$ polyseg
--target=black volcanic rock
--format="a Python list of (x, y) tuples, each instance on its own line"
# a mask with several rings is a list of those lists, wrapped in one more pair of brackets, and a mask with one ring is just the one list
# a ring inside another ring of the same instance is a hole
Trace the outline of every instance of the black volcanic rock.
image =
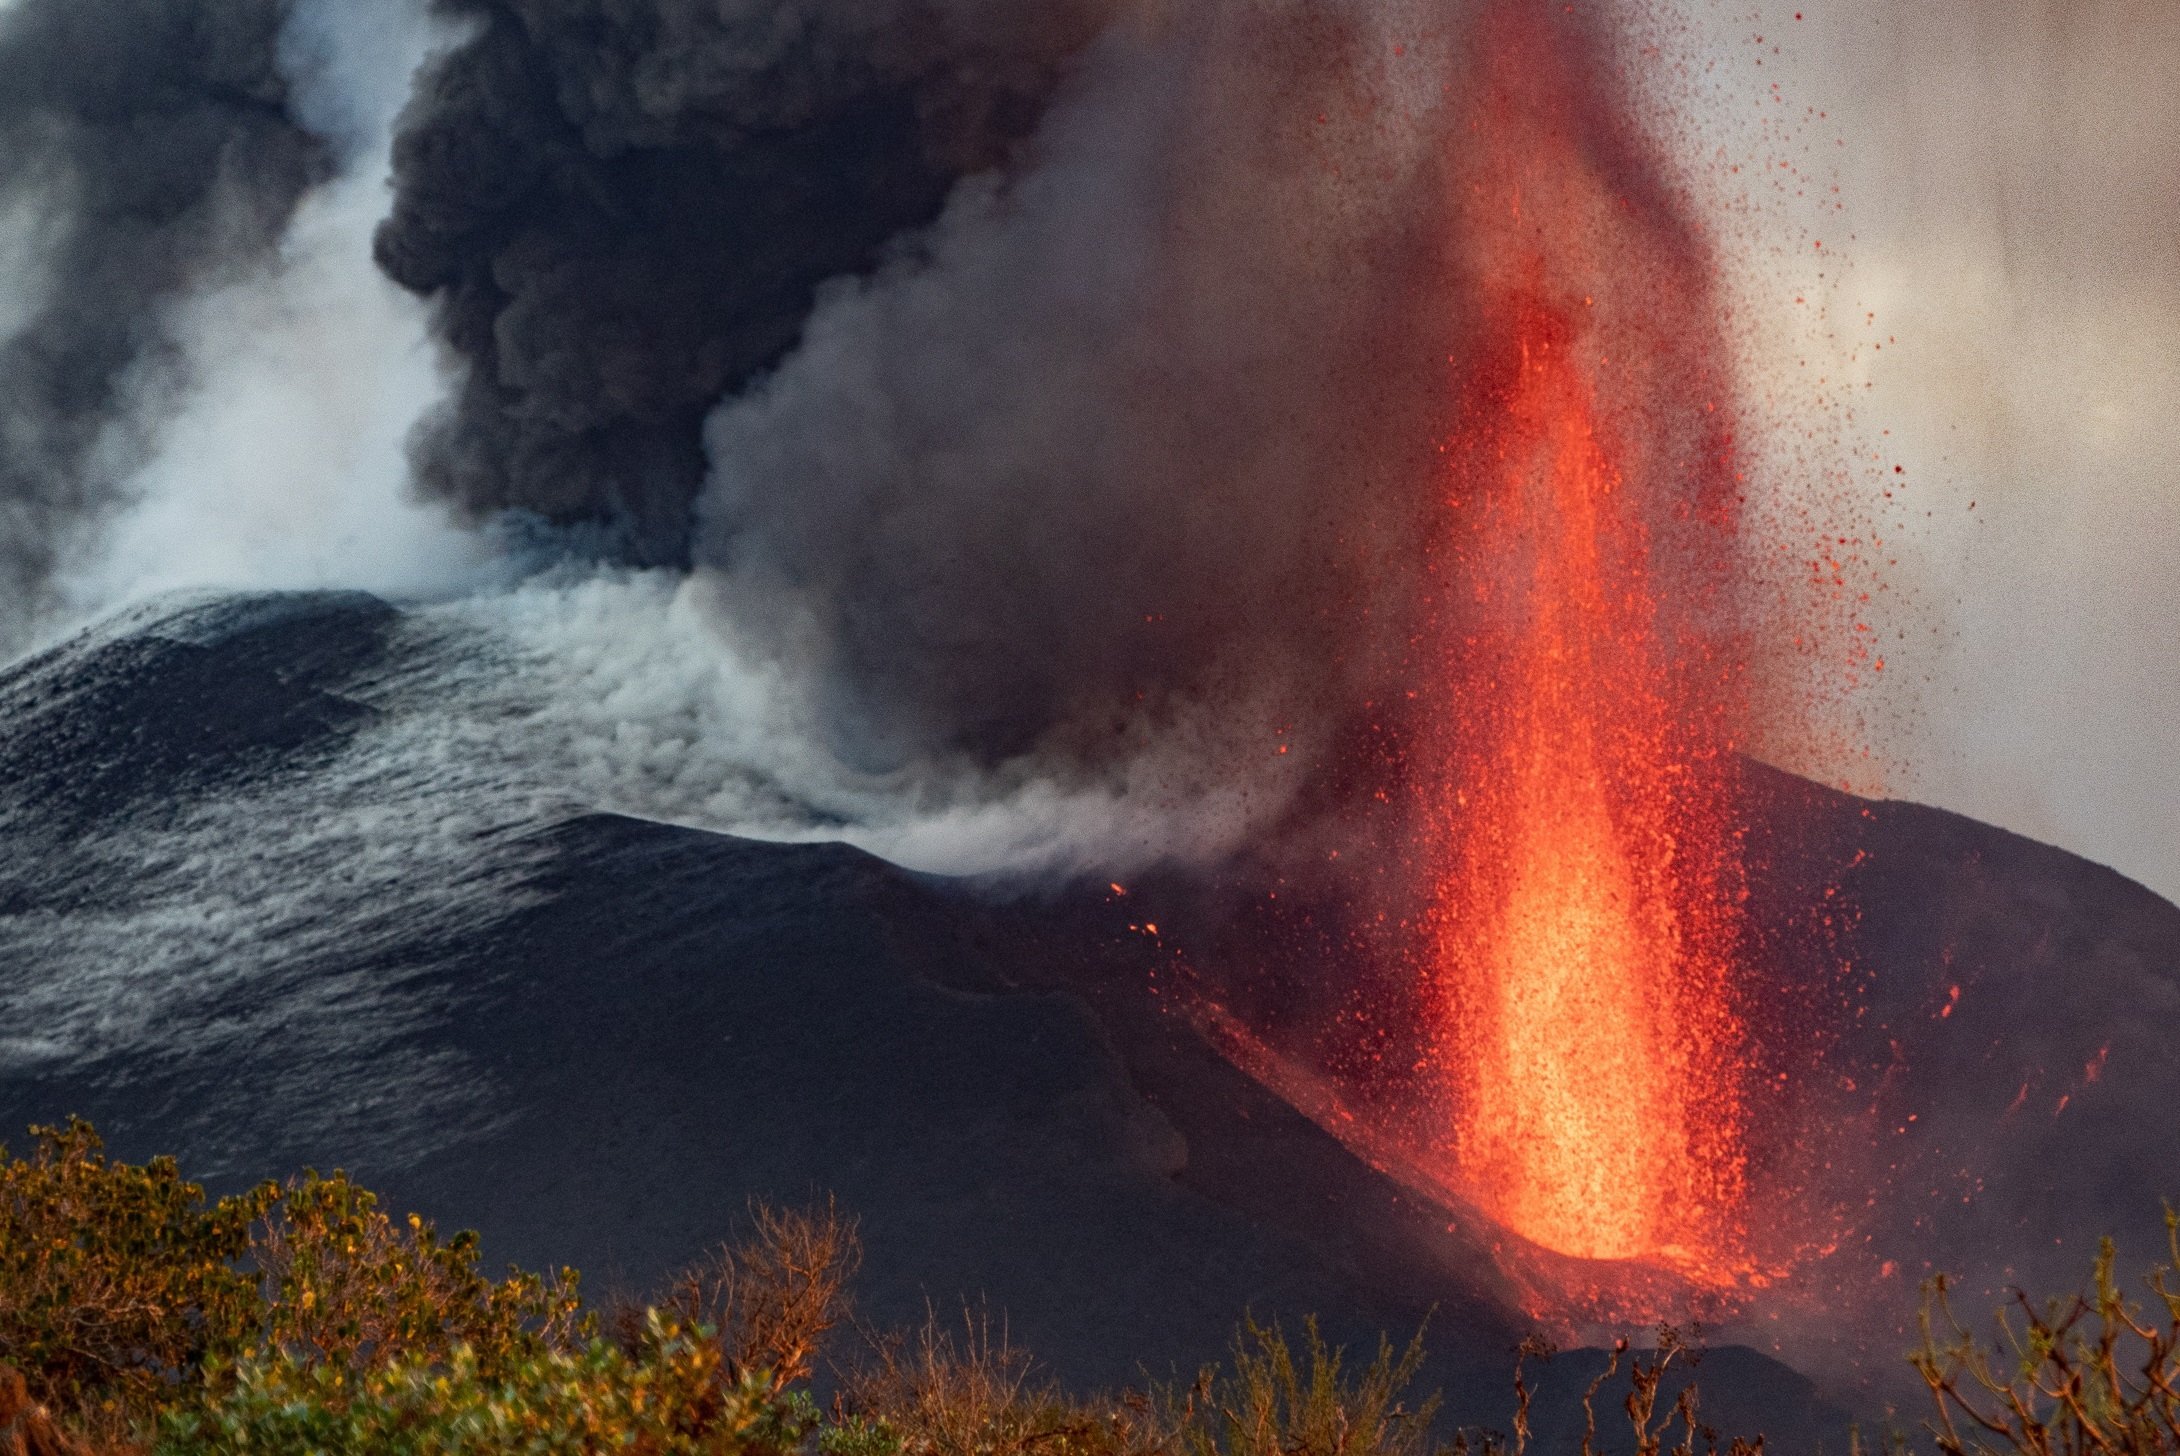
[[(750, 1199), (836, 1195), (865, 1227), (864, 1314), (883, 1325), (985, 1299), (1069, 1383), (1110, 1384), (1218, 1358), (1238, 1317), (1322, 1315), (1328, 1336), (1352, 1345), (1432, 1319), (1433, 1372), (1462, 1418), (1504, 1420), (1512, 1348), (1525, 1327), (1479, 1247), (1448, 1235), (1445, 1210), (1383, 1175), (1228, 1062), (1144, 989), (1153, 958), (1102, 887), (1003, 903), (969, 885), (912, 875), (840, 845), (762, 843), (602, 814), (546, 812), (473, 754), (394, 732), (470, 644), (362, 596), (248, 598), (147, 612), (0, 675), (0, 1128), (91, 1115), (124, 1157), (169, 1152), (218, 1184), (337, 1164), (444, 1224), (482, 1229), (491, 1258), (585, 1269), (594, 1287), (642, 1288), (728, 1233)], [(1839, 1023), (1773, 1113), (1772, 1164), (1792, 1170), (1810, 1207), (1836, 1207), (1849, 1253), (1780, 1326), (1780, 1343), (1842, 1381), (1912, 1308), (1912, 1277), (1927, 1258), (2002, 1280), (1996, 1261), (2070, 1282), (2092, 1231), (2136, 1231), (2180, 1175), (2168, 1122), (2180, 1088), (2169, 1032), (2180, 986), (2180, 911), (2094, 865), (1933, 810), (1863, 802), (1762, 773), (1755, 909), (1785, 1028)], [(1808, 1444), (1840, 1429), (1805, 1379), (1750, 1349), (1715, 1350), (1702, 1375), (1714, 1423)], [(1597, 1357), (1568, 1355), (1546, 1373), (1546, 1447)]]
[[(1960, 1308), (1988, 1309), (2015, 1288), (2055, 1294), (2081, 1285), (2100, 1238), (2114, 1237), (2127, 1281), (2167, 1253), (2162, 1211), (2180, 1188), (2180, 908), (2104, 866), (1951, 813), (1905, 802), (1869, 803), (1775, 775), (1773, 825), (1801, 827), (1796, 841), (1775, 828), (1764, 845), (1775, 925), (1789, 902), (1832, 907), (1839, 926), (1831, 964), (1788, 958), (1784, 974), (1852, 994), (1834, 1003), (1825, 1059), (1786, 1102), (1810, 1196), (1837, 1209), (1846, 1258), (1823, 1293), (1833, 1309), (1893, 1314), (1891, 1325), (1866, 1326), (1861, 1339), (1886, 1353), (1909, 1346), (1916, 1284), (1939, 1271), (1952, 1275)], [(1788, 1024), (1822, 1023), (1805, 1003)], [(1838, 893), (1825, 896), (1828, 863)]]
[(129, 633), (91, 647), (72, 643), (0, 671), (0, 776), (9, 806), (24, 811), (21, 827), (34, 832), (92, 820), (110, 820), (215, 789), (221, 781), (264, 775), (337, 749), (370, 710), (326, 691), (325, 683), (350, 677), (379, 653), (394, 609), (363, 594), (256, 598), (207, 604), (159, 619), (155, 631)]
[[(244, 975), (206, 964), (98, 966), (69, 930), (103, 917), (152, 923), (102, 942), (127, 955), (203, 885), (183, 856), (123, 853), (155, 802), (180, 821), (207, 802), (271, 794), (335, 756), (369, 709), (344, 694), (377, 674), (387, 610), (365, 598), (297, 598), (197, 609), (50, 655), (11, 676), (0, 720), (24, 726), (0, 749), (35, 767), (0, 784), (7, 815), (57, 827), (43, 854), (14, 841), (0, 865), (0, 1119), (14, 1125), (88, 1114), (124, 1157), (171, 1152), (218, 1184), (342, 1164), (403, 1206), (485, 1233), (490, 1255), (536, 1267), (575, 1264), (603, 1284), (641, 1290), (729, 1233), (751, 1198), (835, 1197), (861, 1217), (869, 1252), (857, 1294), (865, 1317), (888, 1325), (987, 1300), (1021, 1342), (1075, 1384), (1116, 1383), (1217, 1358), (1241, 1316), (1323, 1316), (1328, 1336), (1354, 1344), (1415, 1328), (1440, 1307), (1437, 1369), (1463, 1410), (1498, 1411), (1519, 1330), (1450, 1268), (1388, 1260), (1429, 1215), (1204, 1047), (1181, 1044), (1191, 1129), (1235, 1128), (1309, 1214), (1300, 1227), (1262, 1221), (1221, 1202), (1176, 1121), (1131, 1083), (1128, 1063), (1084, 1000), (1055, 990), (1006, 990), (989, 918), (956, 888), (911, 876), (843, 846), (762, 844), (609, 816), (582, 816), (475, 841), (480, 886), (456, 920), (422, 912), (406, 933), (335, 899), (345, 935), (282, 946), (295, 914), (269, 919)], [(194, 849), (314, 871), (293, 824), (252, 812), (248, 836)], [(292, 657), (267, 645), (291, 630)]]

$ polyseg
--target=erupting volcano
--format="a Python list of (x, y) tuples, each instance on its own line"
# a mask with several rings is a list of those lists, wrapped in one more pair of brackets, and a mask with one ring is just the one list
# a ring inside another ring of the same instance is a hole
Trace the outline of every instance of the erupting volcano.
[(1197, 1020), (1236, 1061), (1378, 1168), (1435, 1202), (1465, 1237), (1485, 1241), (1531, 1316), (1581, 1322), (1722, 1313), (1776, 1261), (1750, 1245), (1744, 1208), (1769, 1062), (1755, 1027), (1742, 759), (1757, 602), (1722, 307), (1709, 249), (1594, 18), (1507, 1), (1484, 5), (1437, 103), (1419, 117), (1443, 164), (1434, 264), (1442, 390), (1427, 425), (1437, 444), (1411, 478), (1422, 584), (1389, 700), (1390, 773), (1375, 780), (1360, 852), (1266, 903), (1275, 948), (1230, 944), (1187, 970), (1202, 995)]
[(1709, 1286), (1732, 1282), (1741, 1191), (1743, 1036), (1731, 994), (1741, 900), (1732, 811), (1736, 528), (1735, 479), (1701, 258), (1668, 204), (1644, 192), (1628, 126), (1604, 109), (1612, 88), (1572, 27), (1507, 4), (1484, 26), (1482, 80), (1467, 118), (1459, 262), (1473, 280), (1483, 341), (1460, 365), (1458, 418), (1443, 484), (1451, 527), (1437, 572), (1446, 584), (1433, 631), (1444, 715), (1426, 737), (1421, 871), (1432, 880), (1423, 973), (1444, 1181), (1515, 1234), (1563, 1256), (1660, 1264)]
[(1580, 329), (1534, 295), (1512, 306), (1518, 362), (1490, 448), (1503, 479), (1475, 534), (1475, 548), (1504, 565), (1477, 586), (1482, 601), (1508, 617), (1501, 640), (1467, 639), (1450, 666), (1459, 679), (1496, 687), (1474, 695), (1434, 817), (1447, 846), (1431, 940), (1459, 1183), (1500, 1221), (1537, 1244), (1580, 1258), (1696, 1257), (1737, 1195), (1737, 1122), (1730, 1085), (1738, 1034), (1726, 998), (1731, 866), (1716, 836), (1716, 746), (1692, 732), (1654, 638), (1656, 614), (1642, 522), (1623, 513), (1633, 494), (1598, 436)]

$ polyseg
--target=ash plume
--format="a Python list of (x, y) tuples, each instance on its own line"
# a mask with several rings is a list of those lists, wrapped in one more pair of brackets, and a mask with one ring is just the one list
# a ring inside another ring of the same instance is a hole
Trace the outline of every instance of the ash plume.
[(947, 755), (1094, 770), (1157, 744), (1198, 772), (1262, 779), (1291, 732), (1365, 700), (1419, 540), (1416, 481), (1462, 305), (1442, 257), (1444, 176), (1435, 150), (1378, 121), (1403, 105), (1391, 45), (1354, 6), (1291, 3), (1207, 5), (1153, 24), (1116, 25), (1085, 58), (1015, 170), (963, 186), (940, 221), (870, 279), (826, 291), (796, 355), (709, 421), (712, 474), (695, 560), (721, 626), (754, 655), (804, 666), (825, 695), (822, 720), (849, 761), (892, 767)]
[(439, 332), (464, 371), (453, 401), (419, 434), (414, 461), (421, 484), (479, 518), (510, 509), (612, 531), (625, 557), (652, 564), (685, 558), (692, 502), (705, 474), (700, 431), (707, 412), (790, 349), (822, 280), (870, 267), (897, 233), (934, 218), (957, 178), (998, 165), (1031, 129), (1070, 60), (1107, 21), (1114, 0), (1067, 0), (1027, 7), (1010, 0), (668, 0), (605, 6), (562, 0), (441, 0), (441, 14), (473, 26), (473, 35), (426, 74), (396, 142), (396, 198), (375, 250), (389, 276), (435, 301)]
[(292, 118), (277, 53), (289, 0), (97, 0), (21, 0), (0, 13), (0, 216), (10, 224), (14, 295), (0, 315), (0, 636), (11, 639), (52, 602), (54, 579), (74, 539), (125, 504), (127, 477), (144, 456), (162, 397), (180, 385), (179, 347), (166, 316), (177, 299), (240, 273), (274, 248), (301, 198), (331, 167), (327, 147)]

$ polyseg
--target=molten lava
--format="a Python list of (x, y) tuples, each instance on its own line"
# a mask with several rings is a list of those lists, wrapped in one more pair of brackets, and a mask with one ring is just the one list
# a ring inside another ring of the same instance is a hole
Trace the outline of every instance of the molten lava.
[[(1682, 1252), (1692, 1216), (1732, 1194), (1731, 1160), (1719, 1167), (1718, 1098), (1702, 1096), (1710, 1059), (1731, 1054), (1734, 1032), (1712, 946), (1719, 883), (1689, 831), (1698, 776), (1686, 756), (1656, 643), (1641, 521), (1623, 513), (1628, 493), (1599, 439), (1575, 331), (1544, 304), (1518, 306), (1518, 367), (1495, 449), (1503, 476), (1478, 546), (1509, 567), (1486, 595), (1514, 620), (1482, 704), (1467, 713), (1440, 823), (1455, 846), (1441, 886), (1433, 949), (1447, 1021), (1459, 1181), (1497, 1219), (1537, 1244), (1581, 1258), (1636, 1259)], [(1709, 1189), (1690, 1188), (1691, 1161), (1707, 1160)]]
[(1467, 128), (1473, 146), (1462, 263), (1476, 277), (1483, 341), (1463, 364), (1461, 424), (1449, 451), (1449, 595), (1438, 625), (1449, 704), (1434, 753), (1424, 859), (1434, 875), (1427, 970), (1438, 1027), (1433, 1068), (1448, 1136), (1445, 1180), (1513, 1233), (1564, 1256), (1657, 1263), (1707, 1282), (1731, 1282), (1742, 1171), (1739, 1086), (1743, 1039), (1729, 993), (1740, 900), (1729, 797), (1734, 655), (1719, 603), (1735, 550), (1731, 509), (1719, 509), (1726, 453), (1715, 437), (1700, 329), (1675, 339), (1638, 311), (1699, 304), (1702, 284), (1601, 164), (1592, 108), (1561, 34), (1532, 7), (1503, 6), (1486, 27), (1487, 76)]
[[(1774, 1229), (1753, 1238), (1742, 1209), (1752, 1161), (1771, 1178), (1774, 1146), (1752, 1122), (1778, 1080), (1755, 1053), (1775, 1013), (1748, 984), (1740, 735), (1749, 719), (1749, 646), (1764, 611), (1752, 595), (1723, 308), (1701, 229), (1679, 199), (1595, 8), (1478, 0), (1443, 59), (1443, 84), (1402, 90), (1429, 155), (1398, 268), (1367, 275), (1411, 280), (1409, 305), (1429, 309), (1434, 399), (1371, 421), (1436, 445), (1396, 512), (1403, 536), (1381, 563), (1416, 576), (1355, 620), (1400, 642), (1357, 642), (1358, 657), (1384, 651), (1384, 678), (1334, 779), (1323, 870), (1286, 878), (1228, 942), (1178, 968), (1189, 1016), (1228, 1056), (1394, 1181), (1438, 1203), (1459, 1245), (1489, 1250), (1514, 1302), (1561, 1327), (1720, 1315), (1780, 1266)], [(1365, 406), (1422, 400), (1419, 361), (1401, 353)], [(1388, 91), (1355, 106), (1355, 116), (1386, 124)]]

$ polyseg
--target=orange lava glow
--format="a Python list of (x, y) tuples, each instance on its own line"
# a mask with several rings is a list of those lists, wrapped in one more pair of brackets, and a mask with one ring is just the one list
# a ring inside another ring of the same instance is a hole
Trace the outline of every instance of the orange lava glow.
[(1464, 365), (1459, 429), (1448, 447), (1449, 595), (1438, 635), (1449, 705), (1428, 778), (1425, 863), (1434, 880), (1426, 970), (1439, 1023), (1432, 1056), (1448, 1134), (1445, 1180), (1495, 1221), (1537, 1246), (1578, 1259), (1646, 1262), (1710, 1284), (1733, 1283), (1740, 1229), (1742, 1034), (1730, 996), (1740, 897), (1728, 788), (1736, 653), (1720, 594), (1737, 546), (1717, 481), (1731, 476), (1708, 420), (1717, 412), (1699, 325), (1676, 339), (1663, 319), (1702, 316), (1701, 284), (1610, 182), (1561, 38), (1511, 4), (1485, 32), (1492, 59), (1466, 129), (1474, 149), (1460, 263), (1478, 280), (1483, 344)]

